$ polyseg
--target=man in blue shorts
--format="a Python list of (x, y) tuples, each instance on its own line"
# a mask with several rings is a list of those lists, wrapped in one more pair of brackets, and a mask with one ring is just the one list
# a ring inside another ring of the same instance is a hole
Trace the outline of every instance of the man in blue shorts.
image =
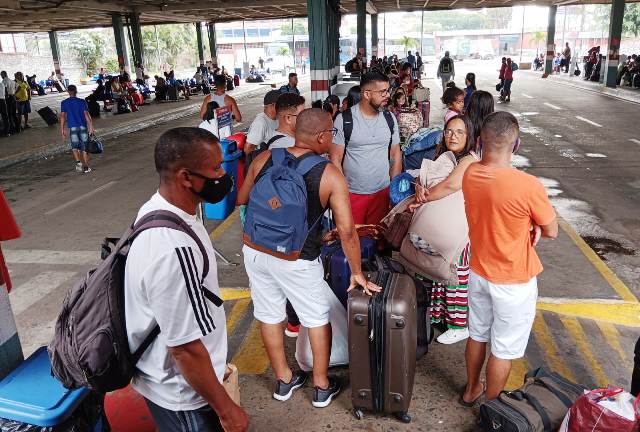
[[(75, 85), (68, 85), (68, 92), (70, 97), (62, 101), (60, 118), (61, 132), (64, 139), (69, 138), (74, 158), (76, 162), (76, 171), (87, 173), (92, 172), (89, 163), (89, 158), (86, 148), (89, 139), (89, 135), (94, 133), (92, 121), (86, 101), (77, 97), (77, 89)], [(79, 159), (82, 153), (83, 162)]]

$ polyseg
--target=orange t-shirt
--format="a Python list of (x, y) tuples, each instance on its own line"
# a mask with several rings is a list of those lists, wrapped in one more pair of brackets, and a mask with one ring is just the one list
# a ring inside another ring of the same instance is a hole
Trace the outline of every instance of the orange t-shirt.
[(472, 251), (470, 267), (475, 273), (495, 284), (511, 284), (524, 283), (542, 272), (543, 268), (539, 258), (531, 243), (529, 230), (532, 224), (547, 225), (553, 221), (556, 215), (542, 184), (535, 177), (513, 168), (490, 168), (478, 162), (469, 166), (464, 175), (462, 185)]

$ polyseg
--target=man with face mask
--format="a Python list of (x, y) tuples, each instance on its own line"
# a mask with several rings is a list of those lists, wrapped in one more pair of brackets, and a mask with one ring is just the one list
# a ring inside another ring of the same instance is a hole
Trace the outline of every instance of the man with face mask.
[[(306, 382), (307, 376), (303, 371), (293, 372), (288, 366), (283, 343), (283, 323), (285, 319), (286, 299), (290, 301), (299, 316), (302, 326), (308, 328), (313, 358), (313, 382), (314, 388), (312, 405), (319, 408), (328, 406), (341, 389), (338, 382), (327, 375), (331, 348), (331, 327), (329, 321), (329, 302), (330, 288), (325, 280), (323, 267), (319, 259), (322, 237), (320, 224), (315, 223), (330, 206), (333, 213), (344, 251), (352, 272), (350, 290), (358, 285), (363, 287), (368, 294), (381, 289), (365, 280), (361, 267), (359, 241), (349, 206), (347, 184), (337, 168), (326, 160), (312, 167), (304, 176), (307, 193), (307, 206), (306, 221), (309, 228), (308, 235), (298, 259), (294, 261), (286, 260), (247, 245), (243, 247), (245, 267), (250, 281), (255, 318), (261, 322), (261, 333), (276, 379), (276, 384), (273, 399), (285, 401)], [(332, 143), (334, 130), (330, 114), (319, 108), (303, 110), (297, 117), (295, 133), (295, 146), (286, 149), (299, 163), (307, 158), (327, 153)], [(263, 178), (268, 169), (273, 166), (272, 151), (266, 151), (257, 157), (251, 165), (238, 196), (238, 203), (250, 205), (250, 194), (257, 179)]]
[[(155, 228), (144, 231), (133, 242), (127, 259), (125, 273), (125, 314), (128, 340), (132, 352), (137, 349), (157, 322), (161, 332), (144, 353), (137, 364), (138, 372), (132, 382), (134, 388), (144, 396), (158, 430), (162, 432), (178, 431), (247, 431), (248, 417), (241, 407), (232, 401), (221, 384), (226, 370), (227, 340), (225, 311), (204, 297), (204, 287), (219, 296), (220, 292), (217, 278), (215, 254), (206, 229), (196, 215), (196, 207), (203, 202), (215, 203), (223, 199), (233, 186), (233, 179), (221, 168), (222, 152), (217, 137), (203, 129), (182, 127), (168, 130), (159, 139), (155, 148), (155, 165), (160, 177), (159, 190), (139, 210), (137, 220), (152, 211), (163, 210), (176, 214), (188, 224), (200, 240), (206, 252), (204, 257), (195, 239), (183, 232), (167, 228)], [(206, 258), (210, 272), (203, 279)]]
[[(399, 128), (395, 116), (382, 110), (386, 107), (390, 98), (388, 77), (376, 72), (368, 72), (362, 78), (360, 86), (361, 98), (359, 103), (350, 108), (350, 119), (343, 113), (337, 117), (334, 123), (337, 132), (331, 152), (332, 162), (343, 171), (348, 183), (350, 200), (355, 224), (378, 224), (389, 210), (389, 191), (390, 179), (401, 173), (402, 169)], [(350, 137), (348, 131), (350, 125)]]

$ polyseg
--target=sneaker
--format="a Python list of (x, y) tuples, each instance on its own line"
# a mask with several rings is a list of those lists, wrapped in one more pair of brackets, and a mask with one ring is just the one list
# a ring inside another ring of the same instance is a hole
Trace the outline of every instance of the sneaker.
[(92, 168), (88, 167), (84, 167), (83, 172), (84, 173), (86, 174), (91, 172), (92, 170)]
[(287, 324), (285, 331), (285, 335), (292, 338), (297, 338), (299, 333), (300, 325), (300, 324), (293, 326), (292, 324), (288, 323)]
[(83, 170), (83, 166), (81, 162), (77, 162), (75, 166), (75, 170), (78, 172), (82, 172)]
[(469, 332), (467, 327), (463, 329), (450, 329), (443, 333), (437, 338), (437, 342), (443, 344), (453, 344), (460, 341), (467, 339), (469, 336)]
[(318, 387), (314, 387), (314, 394), (313, 398), (312, 405), (317, 408), (323, 408), (328, 406), (331, 402), (334, 396), (336, 396), (340, 391), (340, 387), (338, 381), (332, 378), (329, 378), (329, 385), (327, 389), (322, 389)]
[(290, 382), (285, 384), (282, 380), (276, 380), (276, 386), (275, 391), (273, 394), (273, 398), (279, 401), (286, 401), (292, 396), (293, 392), (301, 387), (305, 384), (307, 377), (307, 372), (299, 371), (294, 373)]

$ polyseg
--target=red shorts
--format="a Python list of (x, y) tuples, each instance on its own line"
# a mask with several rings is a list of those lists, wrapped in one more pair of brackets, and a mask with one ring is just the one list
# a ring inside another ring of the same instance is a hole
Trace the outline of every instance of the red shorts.
[(360, 194), (350, 193), (349, 196), (354, 220), (355, 224), (378, 224), (386, 216), (389, 211), (390, 202), (389, 189), (388, 187), (380, 191), (372, 194)]

